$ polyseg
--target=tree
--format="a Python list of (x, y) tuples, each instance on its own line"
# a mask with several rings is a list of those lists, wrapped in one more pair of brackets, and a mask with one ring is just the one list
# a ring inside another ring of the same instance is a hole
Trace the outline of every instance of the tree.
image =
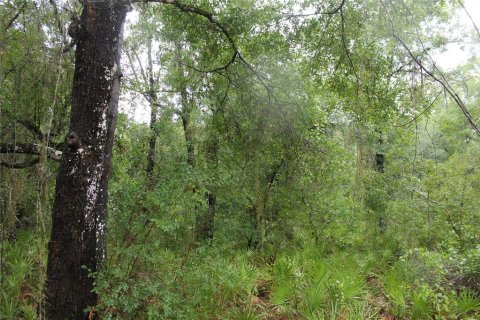
[[(139, 25), (136, 31), (127, 41), (124, 51), (126, 54), (133, 77), (128, 83), (127, 88), (130, 91), (140, 95), (147, 101), (150, 107), (150, 136), (148, 144), (149, 145), (147, 157), (146, 173), (149, 186), (154, 186), (154, 170), (156, 154), (156, 147), (158, 135), (158, 119), (161, 108), (160, 103), (160, 91), (159, 84), (161, 72), (154, 58), (159, 54), (153, 47), (158, 40), (157, 35), (157, 26), (149, 16), (148, 7), (143, 7), (140, 13), (140, 18)], [(146, 47), (147, 61), (146, 67), (143, 65), (138, 53), (138, 49), (145, 49), (141, 47)], [(145, 39), (145, 43), (136, 39)]]
[[(95, 304), (97, 300), (96, 294), (92, 292), (93, 282), (91, 275), (99, 270), (105, 255), (105, 229), (108, 182), (117, 111), (120, 77), (120, 51), (122, 39), (122, 28), (130, 3), (145, 2), (168, 4), (184, 12), (198, 15), (207, 20), (218, 31), (223, 34), (231, 53), (224, 64), (213, 70), (203, 70), (207, 73), (221, 73), (237, 61), (247, 65), (227, 28), (208, 11), (173, 0), (147, 0), (143, 1), (113, 0), (84, 0), (80, 24), (71, 26), (77, 48), (75, 58), (75, 70), (72, 94), (72, 110), (70, 120), (70, 129), (67, 135), (56, 186), (52, 225), (52, 237), (49, 244), (48, 281), (46, 288), (48, 296), (48, 314), (51, 319), (84, 318), (84, 309)], [(314, 51), (314, 56), (332, 60), (324, 64), (324, 73), (342, 72), (345, 76), (330, 83), (339, 92), (348, 90), (347, 94), (354, 100), (359, 68), (362, 63), (352, 58), (361, 41), (357, 41), (360, 37), (350, 37), (346, 31), (346, 19), (359, 8), (343, 0), (336, 8), (318, 8), (315, 15), (335, 16), (334, 23), (330, 26), (335, 32), (323, 27), (314, 29), (321, 24), (311, 19), (313, 27), (307, 29), (305, 40), (314, 44), (319, 40), (310, 34), (331, 36), (333, 46), (324, 45), (325, 53)], [(268, 161), (251, 164), (265, 181), (256, 182), (265, 194), (246, 200), (252, 203), (263, 202), (258, 208), (266, 207), (271, 201), (278, 177), (285, 173), (284, 164), (277, 168), (286, 152), (283, 144), (276, 145), (277, 131), (273, 130), (268, 135), (271, 145), (265, 145), (258, 149), (272, 155)], [(252, 81), (251, 86), (245, 85), (245, 90), (237, 90), (238, 97), (243, 97), (245, 91), (256, 99), (249, 100), (259, 104), (266, 120), (275, 98), (264, 82), (265, 78), (258, 77), (259, 81)], [(263, 120), (253, 124), (247, 122), (256, 116), (252, 115), (238, 126), (250, 126), (255, 130), (243, 130), (250, 143), (240, 146), (248, 148), (265, 136)], [(272, 39), (283, 36), (282, 32), (267, 32), (255, 31), (260, 41), (251, 46), (271, 47)], [(428, 74), (416, 55), (406, 45), (405, 50), (412, 63)], [(260, 209), (257, 220), (263, 224), (276, 223), (278, 219), (260, 215), (266, 210)], [(301, 49), (297, 54), (298, 59), (310, 59)], [(12, 20), (7, 21), (6, 29), (11, 27), (19, 13), (15, 13)], [(211, 161), (215, 164), (218, 151), (215, 146)], [(329, 78), (320, 74), (318, 82), (329, 82)], [(276, 216), (276, 208), (268, 208), (268, 215)], [(258, 60), (258, 66), (272, 57), (266, 54), (263, 61)], [(360, 34), (363, 28), (357, 28), (350, 31)], [(216, 200), (211, 196), (209, 201), (213, 208)], [(293, 135), (284, 139), (295, 141), (297, 137)], [(238, 98), (239, 105), (248, 99)], [(361, 27), (362, 19), (354, 20)], [(375, 51), (367, 51), (368, 54), (376, 55)], [(253, 24), (251, 30), (259, 30)], [(230, 82), (229, 75), (222, 73)], [(283, 25), (277, 21), (276, 27)], [(344, 103), (350, 101), (337, 99)], [(10, 146), (3, 146), (6, 151)], [(246, 162), (250, 160), (245, 154)]]
[[(83, 319), (85, 308), (96, 305), (98, 295), (93, 292), (94, 280), (92, 276), (100, 269), (105, 256), (106, 210), (108, 194), (108, 182), (118, 105), (121, 74), (120, 67), (120, 57), (122, 41), (122, 29), (131, 1), (88, 0), (83, 2), (83, 8), (79, 23), (74, 31), (76, 45), (75, 68), (72, 91), (72, 109), (70, 119), (70, 130), (65, 141), (66, 146), (57, 178), (52, 218), (51, 238), (49, 245), (46, 292), (47, 296), (47, 315), (49, 319)], [(224, 34), (233, 50), (232, 62), (237, 58), (244, 61), (227, 29), (210, 13), (202, 9), (186, 5), (174, 0), (148, 1), (173, 5), (182, 11), (197, 14), (206, 18)]]
[(90, 274), (99, 270), (105, 255), (106, 210), (108, 190), (108, 180), (117, 112), (121, 73), (119, 68), (123, 25), (129, 7), (125, 2), (95, 1), (85, 1), (76, 36), (75, 70), (72, 91), (72, 109), (70, 119), (70, 131), (66, 138), (66, 144), (56, 183), (55, 199), (53, 208), (51, 238), (49, 244), (46, 291), (47, 297), (47, 318), (52, 319), (84, 319), (84, 308), (96, 304), (97, 296), (92, 290), (94, 280)]

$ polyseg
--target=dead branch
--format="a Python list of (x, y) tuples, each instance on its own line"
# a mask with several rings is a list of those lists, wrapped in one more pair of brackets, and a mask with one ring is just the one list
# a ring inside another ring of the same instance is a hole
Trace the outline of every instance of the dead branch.
[[(38, 144), (20, 143), (0, 143), (0, 153), (9, 154), (21, 154), (40, 155), (42, 151), (42, 146)], [(47, 158), (55, 161), (60, 162), (62, 153), (61, 151), (48, 147), (46, 149), (47, 154)]]

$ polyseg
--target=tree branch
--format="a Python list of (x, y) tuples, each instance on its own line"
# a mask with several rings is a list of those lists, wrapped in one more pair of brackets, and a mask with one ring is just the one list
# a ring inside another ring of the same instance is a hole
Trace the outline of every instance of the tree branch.
[(0, 160), (0, 166), (7, 167), (11, 169), (22, 169), (33, 166), (34, 165), (38, 163), (39, 163), (40, 159), (38, 158), (36, 158), (31, 161), (27, 162), (19, 163), (10, 163)]
[[(411, 58), (414, 63), (434, 81), (440, 84), (441, 86), (448, 94), (454, 101), (461, 110), (476, 133), (480, 136), (480, 129), (476, 124), (471, 114), (459, 96), (455, 91), (450, 85), (444, 75), (436, 66), (434, 61), (428, 54), (424, 47), (420, 39), (423, 49), (433, 63), (434, 69), (439, 73), (441, 78), (437, 77), (432, 71), (427, 70), (421, 61), (413, 53), (407, 45), (396, 33), (394, 25), (393, 20), (385, 3), (381, 0), (382, 5), (388, 18), (391, 27), (392, 33), (392, 37), (396, 39), (402, 46)], [(459, 1), (462, 6), (464, 5)]]
[(415, 121), (421, 116), (433, 107), (435, 103), (438, 99), (443, 91), (443, 90), (440, 89), (440, 90), (435, 97), (429, 104), (429, 105), (424, 108), (419, 114), (415, 116), (410, 120), (402, 124), (398, 125), (394, 125), (394, 127), (404, 127)]
[(253, 70), (253, 67), (246, 62), (240, 53), (232, 36), (225, 26), (216, 18), (214, 17), (212, 13), (200, 8), (184, 4), (176, 0), (133, 0), (132, 3), (139, 2), (150, 2), (161, 3), (171, 5), (175, 7), (184, 12), (197, 14), (206, 18), (209, 22), (215, 26), (221, 31), (228, 41), (233, 53), (229, 61), (224, 65), (220, 67), (210, 70), (206, 70), (203, 72), (211, 73), (220, 71), (224, 70), (234, 63), (237, 58), (245, 64), (249, 69)]
[(340, 9), (341, 11), (346, 2), (346, 0), (342, 0), (341, 4), (338, 7), (331, 11), (326, 12), (325, 14), (333, 15), (340, 11)]
[(288, 19), (295, 18), (301, 18), (314, 16), (321, 15), (334, 15), (343, 9), (344, 6), (346, 2), (346, 0), (342, 0), (342, 1), (339, 6), (329, 11), (322, 11), (320, 5), (314, 13), (309, 13), (289, 14), (282, 14), (283, 17), (288, 20)]
[[(416, 57), (401, 38), (394, 34), (393, 33), (393, 37), (400, 43), (410, 56), (415, 63), (432, 79), (436, 82), (440, 84), (461, 110), (476, 133), (480, 136), (480, 128), (477, 126), (473, 117), (459, 96), (450, 85), (438, 77), (432, 72), (425, 68), (421, 61)], [(443, 74), (441, 74), (441, 77), (444, 78)]]
[(59, 11), (55, 0), (49, 0), (50, 3), (52, 7), (54, 15), (57, 25), (57, 27), (59, 31), (62, 36), (64, 43), (65, 41), (65, 34), (59, 14)]
[(144, 70), (141, 60), (136, 51), (132, 49), (132, 52), (137, 61), (138, 64), (140, 68), (140, 74), (146, 86), (148, 83), (147, 76), (145, 71)]
[(464, 10), (467, 15), (472, 23), (479, 37), (480, 37), (480, 31), (475, 22), (468, 11), (467, 10), (461, 0), (458, 0), (458, 2)]
[(4, 114), (8, 117), (12, 119), (20, 124), (33, 133), (35, 137), (41, 140), (44, 136), (44, 133), (40, 130), (41, 129), (31, 122), (27, 120), (20, 119), (11, 112), (7, 110), (4, 110)]
[[(13, 154), (21, 154), (40, 155), (42, 150), (42, 146), (37, 144), (19, 143), (0, 143), (0, 153)], [(47, 148), (47, 158), (55, 161), (60, 162), (62, 153), (61, 151), (48, 147)]]
[(346, 39), (345, 23), (345, 19), (343, 13), (342, 7), (340, 7), (341, 29), (341, 33), (342, 45), (345, 51), (345, 53), (350, 64), (351, 69), (355, 77), (356, 81), (356, 85), (357, 95), (358, 93), (359, 86), (360, 82), (360, 79), (358, 75), (349, 50)]
[(13, 17), (8, 21), (4, 28), (4, 31), (6, 31), (13, 25), (16, 20), (20, 15), (26, 6), (26, 0), (15, 13)]
[[(159, 3), (171, 5), (177, 8), (183, 12), (196, 14), (204, 17), (212, 24), (218, 28), (227, 40), (233, 52), (233, 53), (229, 61), (223, 66), (210, 70), (205, 70), (193, 69), (197, 71), (208, 73), (217, 73), (221, 74), (221, 71), (225, 71), (230, 65), (234, 63), (237, 59), (241, 61), (246, 68), (252, 72), (255, 77), (265, 89), (269, 96), (269, 100), (272, 95), (271, 89), (266, 82), (266, 77), (256, 70), (252, 65), (247, 62), (241, 54), (231, 34), (225, 25), (220, 22), (213, 14), (203, 9), (196, 7), (184, 4), (176, 0), (126, 0), (129, 4), (134, 3)], [(343, 0), (341, 4), (337, 10), (341, 10), (346, 0)]]

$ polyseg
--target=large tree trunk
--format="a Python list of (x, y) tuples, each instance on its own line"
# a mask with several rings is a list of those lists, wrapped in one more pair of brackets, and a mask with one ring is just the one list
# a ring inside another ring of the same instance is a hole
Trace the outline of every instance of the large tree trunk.
[(118, 103), (120, 78), (119, 66), (123, 24), (128, 7), (120, 1), (106, 0), (100, 1), (86, 0), (81, 18), (81, 27), (76, 34), (77, 45), (72, 95), (72, 108), (70, 122), (70, 131), (66, 140), (66, 147), (57, 178), (52, 218), (52, 226), (48, 260), (46, 292), (47, 296), (47, 317), (51, 320), (62, 319), (86, 319), (85, 308), (95, 305), (97, 301), (97, 294), (92, 292), (94, 280), (89, 274), (99, 270), (105, 257), (105, 234), (108, 178), (110, 169), (114, 134)]

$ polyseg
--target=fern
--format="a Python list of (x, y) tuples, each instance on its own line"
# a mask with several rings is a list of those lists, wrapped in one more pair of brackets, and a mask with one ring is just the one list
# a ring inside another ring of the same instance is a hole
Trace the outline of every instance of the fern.
[(456, 300), (456, 309), (457, 313), (459, 316), (468, 314), (472, 312), (475, 312), (480, 311), (480, 300), (478, 296), (473, 292), (471, 290), (465, 289), (464, 288), (459, 294)]

